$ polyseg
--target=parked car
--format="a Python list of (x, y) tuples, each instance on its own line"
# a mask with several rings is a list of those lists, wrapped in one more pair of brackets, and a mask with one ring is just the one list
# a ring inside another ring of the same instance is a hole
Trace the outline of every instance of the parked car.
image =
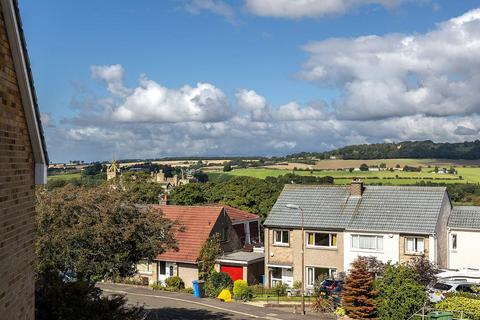
[(320, 285), (320, 293), (325, 292), (329, 294), (337, 295), (341, 293), (343, 286), (343, 281), (341, 280), (325, 279)]
[(437, 283), (428, 289), (428, 296), (430, 301), (434, 303), (438, 302), (444, 299), (446, 294), (456, 292), (463, 292), (468, 293), (479, 294), (479, 291), (474, 289), (479, 285), (471, 282), (463, 281), (442, 281)]

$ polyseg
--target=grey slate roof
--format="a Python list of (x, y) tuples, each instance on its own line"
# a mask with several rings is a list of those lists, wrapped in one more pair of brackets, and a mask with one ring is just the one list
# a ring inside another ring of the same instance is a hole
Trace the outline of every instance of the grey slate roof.
[(301, 228), (300, 210), (286, 208), (285, 204), (296, 204), (304, 209), (304, 224), (306, 228), (317, 229), (341, 229), (363, 231), (379, 231), (430, 234), (434, 233), (444, 199), (447, 195), (445, 187), (416, 187), (394, 186), (366, 186), (361, 197), (350, 196), (349, 186), (303, 185), (286, 185), (272, 209), (265, 222), (265, 226), (270, 227)]
[(229, 260), (248, 263), (255, 262), (260, 260), (264, 258), (265, 255), (264, 252), (247, 252), (239, 250), (234, 252), (229, 253), (225, 253), (219, 258), (216, 260)]
[(450, 216), (448, 223), (448, 227), (454, 228), (471, 229), (480, 229), (480, 207), (476, 206), (457, 206), (459, 207), (454, 207)]

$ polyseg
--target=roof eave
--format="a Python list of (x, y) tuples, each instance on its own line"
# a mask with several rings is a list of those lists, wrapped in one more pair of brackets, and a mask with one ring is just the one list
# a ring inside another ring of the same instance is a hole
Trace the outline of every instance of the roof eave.
[[(40, 116), (28, 55), (26, 48), (26, 43), (23, 31), (18, 5), (16, 0), (0, 0), (1, 1), (8, 37), (10, 47), (12, 51), (12, 55), (23, 107), (30, 137), (35, 165), (35, 184), (45, 184), (47, 180), (47, 167), (49, 161)], [(7, 26), (14, 26), (10, 28)]]

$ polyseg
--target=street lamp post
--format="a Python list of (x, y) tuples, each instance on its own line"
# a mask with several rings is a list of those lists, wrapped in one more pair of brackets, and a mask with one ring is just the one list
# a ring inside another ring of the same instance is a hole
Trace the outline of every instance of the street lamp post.
[(284, 206), (290, 209), (300, 210), (301, 214), (301, 230), (302, 238), (301, 259), (301, 310), (302, 315), (305, 315), (305, 307), (304, 288), (304, 273), (305, 269), (304, 262), (304, 250), (305, 246), (304, 242), (305, 238), (304, 229), (304, 214), (303, 209), (299, 205), (291, 204), (287, 204)]

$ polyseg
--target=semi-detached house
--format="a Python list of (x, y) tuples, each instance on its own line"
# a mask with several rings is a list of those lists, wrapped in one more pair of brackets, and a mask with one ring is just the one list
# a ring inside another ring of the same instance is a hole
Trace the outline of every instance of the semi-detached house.
[[(314, 281), (319, 277), (332, 277), (349, 269), (352, 262), (359, 256), (374, 256), (385, 262), (404, 262), (416, 256), (423, 254), (440, 267), (448, 267), (448, 246), (447, 223), (452, 207), (445, 187), (366, 186), (359, 181), (353, 181), (351, 185), (345, 186), (315, 185), (286, 185), (265, 222), (265, 266), (266, 284), (273, 287), (278, 281), (291, 285), (296, 281), (301, 280), (302, 250), (304, 250), (305, 282), (306, 289), (313, 288)], [(304, 235), (301, 231), (302, 221), (301, 214), (303, 210)], [(304, 237), (304, 248), (302, 248), (302, 237)]]

